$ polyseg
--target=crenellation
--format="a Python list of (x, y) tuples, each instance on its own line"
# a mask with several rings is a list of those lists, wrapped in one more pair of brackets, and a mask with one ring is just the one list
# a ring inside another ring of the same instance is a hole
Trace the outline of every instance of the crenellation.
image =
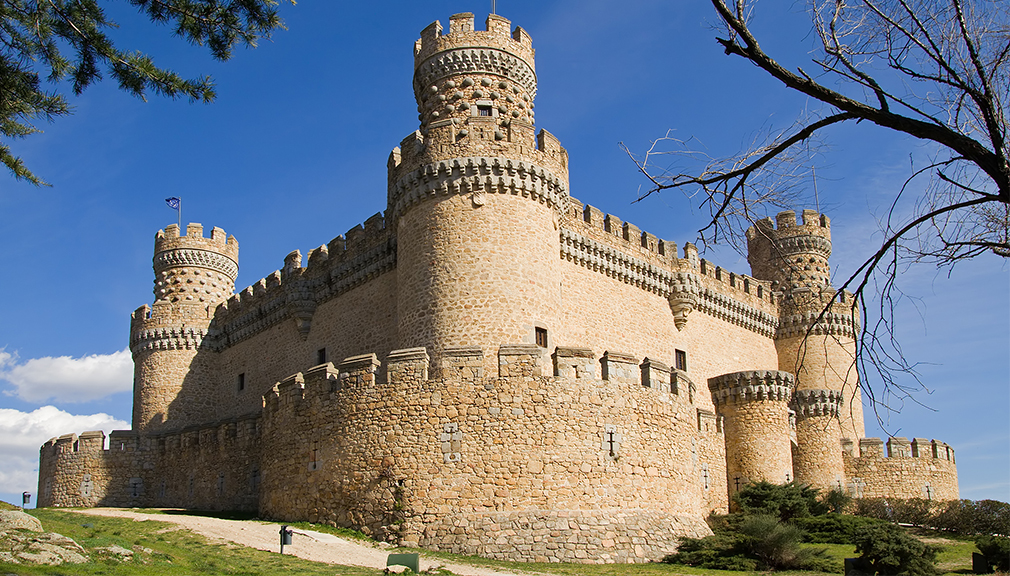
[(536, 345), (524, 344), (499, 346), (498, 355), (499, 378), (522, 377), (538, 377), (543, 375), (542, 357), (543, 349)]
[(464, 381), (478, 381), (484, 377), (484, 350), (479, 346), (450, 346), (442, 349), (441, 370), (441, 376), (450, 379)]
[(904, 437), (890, 437), (887, 441), (887, 457), (892, 458), (907, 458), (911, 457), (911, 446), (909, 440)]
[[(219, 228), (169, 225), (155, 235), (154, 301), (131, 314), (130, 347), (135, 360), (133, 429), (105, 435), (99, 431), (55, 437), (40, 447), (39, 504), (57, 506), (144, 506), (243, 510), (287, 521), (308, 521), (352, 528), (395, 544), (515, 560), (629, 562), (656, 561), (675, 548), (681, 536), (707, 536), (706, 514), (729, 512), (730, 495), (752, 481), (798, 482), (824, 489), (846, 487), (856, 496), (958, 498), (954, 451), (940, 440), (890, 438), (886, 445), (865, 435), (853, 356), (860, 328), (851, 294), (830, 287), (831, 221), (812, 209), (759, 219), (747, 232), (750, 275), (703, 260), (692, 243), (679, 246), (570, 196), (568, 153), (555, 136), (535, 126), (536, 74), (532, 41), (525, 31), (493, 13), (477, 31), (473, 13), (462, 13), (426, 27), (415, 45), (414, 89), (420, 124), (389, 153), (385, 209), (321, 246), (287, 254), (280, 269), (235, 293), (239, 243)], [(509, 537), (492, 542), (473, 538), (474, 533), (503, 533)], [(708, 393), (699, 395), (695, 380), (708, 383)]]
[(606, 381), (637, 384), (641, 382), (641, 376), (638, 361), (633, 355), (621, 352), (605, 351), (600, 361), (602, 369), (601, 371), (602, 379)]
[(338, 366), (340, 383), (342, 388), (353, 387), (367, 387), (376, 384), (376, 374), (380, 365), (381, 365), (374, 353), (370, 353), (348, 357), (341, 361)]
[(452, 15), (449, 18), (450, 25), (448, 34), (454, 34), (462, 32), (474, 32), (474, 14), (468, 12), (466, 13), (460, 13)]
[(554, 363), (554, 376), (562, 378), (596, 380), (596, 358), (594, 353), (590, 348), (567, 347), (556, 347), (553, 357)]
[(424, 347), (413, 348), (393, 351), (386, 358), (386, 383), (391, 384), (419, 384), (428, 381), (429, 357)]
[(658, 390), (673, 392), (671, 385), (671, 369), (667, 364), (646, 357), (641, 364), (641, 385), (644, 387), (654, 388)]
[(859, 438), (859, 451), (860, 457), (880, 458), (884, 457), (884, 442), (879, 438)]

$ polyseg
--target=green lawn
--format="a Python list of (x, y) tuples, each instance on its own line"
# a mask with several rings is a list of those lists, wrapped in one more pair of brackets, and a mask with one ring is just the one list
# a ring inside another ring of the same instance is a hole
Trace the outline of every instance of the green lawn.
[[(0, 574), (91, 575), (188, 575), (213, 574), (263, 576), (295, 573), (309, 575), (379, 575), (382, 571), (357, 567), (328, 565), (229, 544), (212, 544), (202, 537), (168, 523), (82, 515), (63, 510), (41, 509), (28, 511), (40, 519), (47, 531), (57, 532), (74, 539), (86, 549), (93, 561), (86, 564), (55, 567), (36, 567), (0, 563)], [(622, 565), (603, 565), (506, 562), (445, 553), (416, 550), (432, 560), (476, 565), (517, 572), (580, 576), (663, 576), (674, 575), (723, 576), (749, 576), (768, 573), (710, 570), (658, 563)], [(971, 554), (975, 549), (973, 542), (918, 530), (919, 537), (942, 547), (938, 565), (944, 574), (970, 574)], [(345, 538), (366, 538), (354, 531), (307, 523), (291, 523), (293, 527), (332, 533)], [(810, 544), (816, 547), (826, 547), (830, 556), (837, 560), (839, 574), (843, 558), (854, 556), (854, 546), (834, 544)], [(94, 549), (116, 545), (136, 551), (132, 560), (123, 561)], [(784, 576), (826, 576), (827, 573), (789, 571), (778, 573)]]

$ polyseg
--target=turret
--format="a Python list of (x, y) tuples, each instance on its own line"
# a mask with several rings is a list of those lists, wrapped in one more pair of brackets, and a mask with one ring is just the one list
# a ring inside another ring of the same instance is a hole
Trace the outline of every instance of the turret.
[(793, 375), (785, 371), (757, 370), (725, 374), (708, 380), (708, 384), (715, 407), (724, 420), (728, 486), (731, 495), (752, 482), (765, 481), (780, 484), (793, 480), (790, 432), (790, 415), (788, 406), (793, 390)]
[[(433, 357), (432, 366), (438, 371), (445, 346), (479, 345), (494, 349), (503, 344), (536, 344), (538, 330), (552, 333), (560, 323), (560, 278), (556, 263), (560, 249), (558, 224), (568, 202), (567, 154), (556, 138), (544, 131), (535, 136), (533, 107), (537, 89), (532, 39), (518, 26), (510, 33), (510, 21), (493, 14), (486, 19), (486, 30), (475, 30), (472, 13), (452, 15), (446, 33), (438, 21), (424, 29), (414, 47), (415, 68), (414, 83), (421, 126), (390, 153), (387, 219), (397, 236), (399, 346), (428, 348)], [(487, 359), (488, 372), (498, 368)]]
[[(836, 488), (844, 473), (838, 438), (858, 439), (864, 436), (863, 414), (855, 362), (855, 340), (859, 327), (853, 311), (851, 293), (837, 291), (831, 287), (829, 260), (831, 252), (830, 219), (812, 210), (803, 210), (801, 223), (792, 210), (779, 213), (774, 223), (769, 217), (759, 221), (747, 231), (749, 260), (755, 278), (772, 281), (772, 289), (779, 293), (780, 319), (775, 341), (779, 359), (779, 369), (793, 373), (796, 378), (797, 439), (796, 454), (796, 476), (820, 488)], [(834, 402), (839, 402), (837, 408), (827, 408)]]
[[(215, 308), (233, 294), (238, 270), (238, 244), (234, 237), (226, 237), (224, 230), (214, 227), (209, 238), (204, 238), (202, 224), (188, 224), (186, 236), (180, 235), (179, 227), (173, 224), (156, 233), (153, 264), (155, 277), (153, 306), (143, 305), (132, 316), (130, 346), (135, 364), (133, 429), (139, 432), (150, 432), (176, 430), (196, 422), (213, 410), (212, 404), (201, 400), (213, 378), (210, 366), (201, 356), (207, 354), (204, 344)], [(187, 402), (174, 402), (185, 390)]]

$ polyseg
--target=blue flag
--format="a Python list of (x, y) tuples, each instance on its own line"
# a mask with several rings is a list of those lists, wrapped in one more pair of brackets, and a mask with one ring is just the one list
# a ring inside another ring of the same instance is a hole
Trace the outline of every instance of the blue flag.
[(181, 205), (181, 199), (178, 197), (170, 197), (165, 200), (167, 204), (170, 208), (178, 210)]

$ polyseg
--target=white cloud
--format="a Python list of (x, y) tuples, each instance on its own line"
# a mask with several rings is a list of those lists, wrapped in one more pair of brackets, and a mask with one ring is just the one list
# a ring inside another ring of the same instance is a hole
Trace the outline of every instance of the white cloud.
[(108, 433), (116, 429), (128, 429), (131, 425), (108, 414), (74, 415), (52, 406), (45, 406), (29, 412), (0, 408), (0, 463), (0, 484), (5, 491), (16, 492), (28, 491), (34, 494), (37, 488), (37, 471), (40, 446), (49, 439), (60, 435), (101, 429)]
[(15, 389), (4, 392), (27, 402), (42, 402), (52, 400), (62, 403), (87, 402), (132, 389), (133, 368), (132, 357), (127, 349), (107, 355), (95, 354), (78, 358), (67, 356), (34, 358), (21, 363), (16, 355), (0, 350), (0, 379), (8, 381)]

